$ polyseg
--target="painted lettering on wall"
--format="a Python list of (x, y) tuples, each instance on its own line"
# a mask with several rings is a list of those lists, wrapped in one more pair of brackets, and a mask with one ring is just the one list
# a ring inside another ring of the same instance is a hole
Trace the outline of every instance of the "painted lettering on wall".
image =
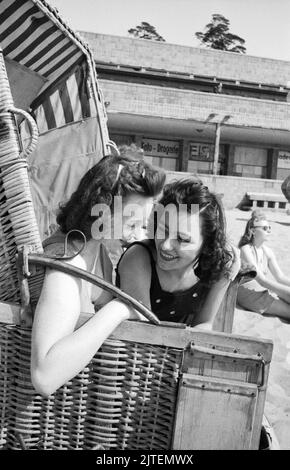
[(148, 156), (163, 157), (167, 157), (178, 158), (180, 149), (179, 142), (173, 141), (158, 140), (150, 139), (142, 139), (141, 146), (144, 151), (144, 154)]
[(279, 151), (278, 154), (278, 158), (277, 167), (283, 169), (290, 169), (290, 152), (286, 151)]
[(192, 160), (209, 161), (213, 161), (214, 151), (214, 146), (209, 144), (201, 143), (191, 143), (190, 146), (190, 154), (189, 159)]

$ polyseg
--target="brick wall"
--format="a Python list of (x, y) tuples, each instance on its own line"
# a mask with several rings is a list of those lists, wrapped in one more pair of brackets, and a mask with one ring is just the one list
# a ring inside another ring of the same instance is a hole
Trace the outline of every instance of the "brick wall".
[[(247, 191), (248, 192), (254, 192), (282, 194), (281, 188), (282, 180), (274, 180), (250, 178), (244, 178), (230, 176), (198, 175), (201, 180), (207, 185), (210, 190), (219, 194), (223, 194), (223, 199), (222, 199), (225, 209), (231, 209), (237, 207), (243, 199)], [(188, 173), (180, 172), (167, 172), (167, 182), (168, 182), (174, 179), (178, 179), (188, 177)]]
[(192, 74), (210, 76), (222, 79), (236, 80), (266, 84), (281, 85), (286, 85), (290, 78), (290, 62), (234, 53), (171, 44), (118, 36), (81, 32), (82, 37), (88, 42), (93, 51), (95, 61), (111, 62), (117, 64), (149, 67)]
[(205, 121), (211, 112), (221, 116), (230, 115), (232, 116), (228, 122), (229, 125), (244, 126), (271, 129), (290, 130), (290, 103), (273, 102), (273, 101), (233, 96), (174, 89), (155, 86), (104, 80), (100, 80), (100, 84), (105, 100), (110, 102), (109, 112), (119, 112), (147, 116), (188, 120)]

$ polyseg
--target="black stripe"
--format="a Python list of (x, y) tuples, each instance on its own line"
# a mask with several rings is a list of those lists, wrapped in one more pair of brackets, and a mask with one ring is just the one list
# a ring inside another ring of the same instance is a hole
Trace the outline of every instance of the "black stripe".
[(71, 58), (78, 53), (79, 53), (79, 49), (77, 49), (71, 52), (71, 53), (56, 64), (47, 72), (42, 75), (47, 78), (54, 72), (59, 68), (63, 66), (66, 61), (70, 60), (70, 58)]
[[(57, 31), (57, 28), (58, 27), (54, 26), (45, 31), (32, 42), (14, 58), (14, 60), (19, 62), (21, 61), (27, 56), (37, 47), (43, 42), (52, 34), (56, 31)], [(51, 48), (51, 44), (49, 44), (49, 48)], [(41, 55), (43, 55), (43, 51), (42, 50)]]
[(51, 96), (59, 87), (59, 84), (70, 77), (77, 70), (80, 65), (84, 60), (84, 56), (82, 56), (73, 64), (59, 76), (56, 78), (54, 80), (42, 93), (36, 97), (34, 101), (30, 104), (30, 107), (35, 110), (40, 106), (47, 96)]
[(4, 54), (8, 55), (10, 53), (23, 43), (25, 40), (29, 38), (31, 34), (35, 32), (40, 26), (44, 24), (48, 21), (46, 17), (44, 16), (41, 18), (37, 18), (37, 21), (32, 21), (31, 25), (21, 34), (4, 49)]
[[(51, 56), (50, 56), (42, 63), (34, 69), (35, 72), (39, 72), (55, 59), (63, 52), (71, 46), (71, 44), (69, 41), (68, 43), (58, 50)], [(63, 62), (62, 63), (63, 65)]]
[(85, 65), (82, 65), (76, 72), (75, 74), (78, 87), (79, 98), (81, 105), (82, 113), (82, 117), (85, 118), (90, 117), (90, 107), (89, 102), (87, 85), (85, 77)]
[(68, 92), (67, 83), (65, 82), (59, 91), (59, 94), (63, 109), (66, 123), (69, 123), (74, 121), (74, 117), (72, 108), (71, 103), (70, 97)]
[[(31, 66), (38, 61), (41, 57), (46, 55), (46, 53), (63, 40), (63, 35), (61, 34), (53, 41), (50, 43), (48, 43), (46, 47), (45, 47), (41, 50), (33, 57), (23, 64), (27, 67), (29, 67)], [(50, 31), (50, 30), (51, 29), (47, 30)]]
[[(0, 34), (0, 42), (2, 41), (22, 25), (27, 18), (29, 18), (30, 15), (35, 14), (39, 12), (38, 8), (35, 5), (27, 11), (12, 24), (4, 31)], [(1, 20), (2, 22), (2, 17)]]
[[(12, 4), (2, 13), (1, 14), (1, 23), (3, 23), (13, 14), (21, 7), (24, 5), (23, 0), (17, 0)], [(0, 2), (1, 4), (2, 0)]]
[(57, 127), (55, 118), (52, 106), (49, 98), (43, 102), (42, 105), (44, 109), (45, 116), (47, 123), (48, 128), (51, 129), (55, 128)]

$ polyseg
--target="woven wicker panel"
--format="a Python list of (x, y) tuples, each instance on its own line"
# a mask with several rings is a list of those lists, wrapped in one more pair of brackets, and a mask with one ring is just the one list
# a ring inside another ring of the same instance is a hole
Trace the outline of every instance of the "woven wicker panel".
[(20, 300), (15, 262), (15, 256), (18, 248), (26, 244), (33, 246), (36, 251), (42, 251), (41, 242), (39, 235), (32, 203), (27, 171), (27, 162), (21, 155), (21, 151), (16, 122), (12, 112), (13, 106), (13, 102), (5, 67), (3, 55), (0, 49), (0, 301), (8, 301), (17, 302)]
[(108, 339), (87, 367), (76, 377), (47, 399), (41, 397), (35, 393), (30, 381), (30, 330), (15, 326), (0, 326), (2, 344), (7, 353), (3, 357), (1, 384), (9, 379), (9, 385), (1, 395), (5, 408), (2, 413), (2, 447), (10, 449), (28, 448), (53, 449), (90, 449), (94, 448), (115, 449), (170, 449), (176, 403), (178, 375), (183, 351), (174, 349)]

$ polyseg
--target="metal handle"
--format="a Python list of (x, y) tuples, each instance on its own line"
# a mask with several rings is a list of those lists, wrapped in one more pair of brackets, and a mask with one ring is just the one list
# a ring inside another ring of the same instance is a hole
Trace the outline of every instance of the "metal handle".
[(200, 346), (195, 345), (192, 341), (189, 346), (190, 352), (192, 355), (194, 352), (198, 352), (210, 355), (215, 357), (217, 356), (222, 358), (226, 358), (236, 360), (246, 360), (250, 361), (259, 362), (262, 369), (262, 375), (261, 382), (259, 385), (260, 388), (264, 385), (265, 375), (265, 362), (264, 358), (260, 354), (254, 355), (250, 355), (227, 351), (222, 351), (211, 348)]
[(211, 348), (200, 346), (195, 345), (192, 341), (190, 347), (190, 352), (194, 353), (194, 351), (203, 353), (211, 355), (223, 357), (231, 359), (236, 359), (249, 360), (262, 362), (263, 361), (263, 357), (259, 355), (249, 355), (232, 352), (226, 351), (222, 351)]
[(31, 116), (30, 114), (21, 109), (13, 107), (10, 107), (8, 111), (14, 113), (14, 114), (18, 114), (25, 118), (28, 123), (30, 131), (30, 141), (28, 145), (24, 150), (23, 148), (23, 156), (27, 157), (35, 150), (37, 143), (38, 139), (38, 135), (39, 135), (37, 126), (35, 121)]
[(27, 255), (28, 263), (49, 268), (58, 270), (64, 273), (77, 277), (94, 284), (113, 294), (125, 303), (130, 305), (139, 312), (152, 323), (156, 325), (160, 325), (160, 320), (146, 307), (135, 299), (107, 281), (98, 276), (92, 274), (84, 270), (63, 262), (41, 255), (29, 253)]

